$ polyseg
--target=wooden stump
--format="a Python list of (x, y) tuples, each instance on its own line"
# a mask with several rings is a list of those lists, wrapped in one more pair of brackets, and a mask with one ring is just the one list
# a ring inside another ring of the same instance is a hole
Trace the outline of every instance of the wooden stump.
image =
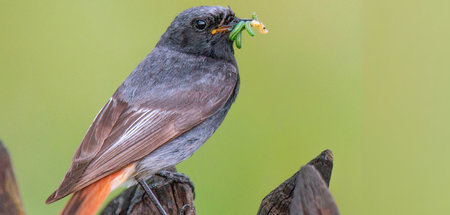
[[(272, 191), (263, 199), (257, 214), (260, 215), (283, 215), (287, 214), (298, 215), (340, 215), (336, 204), (328, 189), (330, 179), (333, 166), (333, 156), (331, 150), (325, 150), (318, 156), (312, 160), (292, 176)], [(194, 205), (194, 188), (188, 177), (181, 177), (181, 180), (170, 180), (168, 181), (166, 177), (157, 175), (146, 182), (150, 185), (155, 185), (152, 189), (167, 213), (171, 215), (195, 215), (196, 211)], [(9, 154), (0, 141), (0, 215), (6, 214), (11, 215), (20, 215), (25, 214), (22, 205), (20, 194), (10, 161)], [(134, 185), (123, 192), (109, 203), (101, 213), (103, 215), (123, 215), (160, 214), (157, 208), (148, 197), (145, 196), (143, 191), (140, 186)], [(176, 173), (176, 169), (174, 167), (167, 169)]]
[[(296, 173), (271, 192), (263, 199), (257, 215), (281, 215), (285, 214), (306, 215), (338, 215), (339, 211), (328, 189), (330, 179), (333, 165), (333, 156), (331, 150), (325, 150)], [(147, 198), (142, 198), (144, 193), (140, 187), (135, 185), (124, 192), (109, 203), (102, 213), (104, 215), (159, 214), (159, 212), (154, 204)], [(153, 190), (168, 214), (175, 215), (180, 214), (180, 208), (186, 204), (191, 207), (183, 212), (190, 215), (196, 214), (193, 201), (194, 199), (194, 193), (188, 183), (171, 182), (152, 189)], [(165, 180), (159, 176), (146, 182), (151, 184)]]
[(0, 140), (0, 215), (20, 215), (25, 214), (22, 204), (21, 198), (18, 187), (17, 182), (13, 170), (9, 155), (6, 149)]
[(331, 150), (325, 150), (318, 156), (311, 161), (292, 176), (271, 192), (263, 199), (257, 214), (260, 215), (283, 215), (287, 214), (310, 215), (338, 215), (339, 212), (335, 203), (328, 189), (328, 185), (331, 177), (331, 173), (333, 165), (333, 156)]
[[(192, 182), (189, 181), (189, 178), (185, 178), (186, 182), (174, 181), (165, 182), (166, 178), (157, 175), (146, 182), (150, 185), (161, 184), (152, 189), (165, 210), (169, 214), (196, 215), (194, 204), (194, 192)], [(108, 204), (101, 214), (104, 215), (132, 215), (155, 214), (161, 214), (153, 203), (144, 193), (143, 189), (138, 185), (134, 185), (122, 193)], [(176, 172), (176, 169), (173, 167), (165, 170)]]

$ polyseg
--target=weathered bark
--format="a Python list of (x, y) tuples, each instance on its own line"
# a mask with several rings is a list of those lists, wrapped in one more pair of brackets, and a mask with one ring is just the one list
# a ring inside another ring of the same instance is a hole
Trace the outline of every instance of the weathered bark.
[[(195, 215), (196, 213), (194, 205), (194, 196), (195, 196), (192, 183), (187, 177), (182, 180), (184, 181), (170, 180), (168, 182), (166, 178), (157, 175), (146, 182), (151, 186), (155, 185), (156, 187), (152, 189), (163, 207), (168, 214), (172, 215)], [(160, 213), (157, 208), (150, 199), (144, 193), (143, 189), (138, 185), (134, 185), (123, 192), (117, 197), (111, 201), (101, 213), (103, 215), (133, 215), (154, 214), (159, 215)], [(176, 172), (176, 168), (171, 168), (167, 170)]]
[(297, 175), (295, 188), (293, 192), (293, 196), (290, 207), (290, 214), (331, 215), (335, 215), (339, 214), (337, 207), (329, 191), (327, 186), (320, 176), (318, 171), (314, 167), (310, 165), (306, 165), (300, 169), (300, 173)]
[[(305, 215), (339, 215), (338, 209), (328, 189), (333, 165), (333, 156), (331, 150), (325, 150), (301, 169), (271, 192), (263, 199), (257, 215), (282, 215), (286, 214)], [(151, 188), (159, 200), (166, 212), (171, 215), (195, 215), (194, 198), (195, 196), (193, 184), (186, 176), (169, 174), (169, 176), (157, 175), (146, 182), (153, 187)], [(6, 214), (11, 215), (25, 215), (19, 191), (12, 167), (8, 152), (0, 140), (0, 215)], [(101, 213), (103, 215), (129, 215), (152, 214), (160, 214), (157, 208), (149, 198), (144, 195), (144, 192), (140, 186), (134, 185), (123, 192), (109, 203)], [(173, 167), (166, 170), (176, 173), (176, 169)]]
[[(312, 160), (291, 177), (270, 193), (264, 198), (258, 211), (258, 215), (281, 215), (285, 214), (306, 215), (338, 215), (339, 211), (328, 189), (330, 179), (333, 165), (333, 156), (331, 150), (325, 150), (318, 156)], [(183, 214), (187, 214), (191, 215), (196, 214), (194, 206), (194, 192), (188, 180), (183, 182), (171, 181), (165, 184), (161, 184), (152, 189), (160, 201), (167, 213), (171, 215), (178, 215), (183, 205), (187, 205)], [(135, 185), (122, 193), (108, 204), (101, 215), (126, 215), (149, 214), (160, 214), (155, 205), (147, 198), (143, 198), (144, 191), (139, 186)], [(152, 179), (147, 181), (148, 184), (158, 184), (166, 179), (163, 177), (157, 176)]]
[(335, 215), (339, 214), (337, 207), (331, 195), (328, 190), (328, 185), (331, 177), (331, 173), (333, 165), (333, 158), (331, 150), (324, 150), (321, 154), (304, 166), (296, 173), (271, 192), (263, 199), (258, 212), (258, 215), (282, 215), (286, 214), (313, 215)]
[(1, 215), (5, 214), (10, 215), (20, 215), (25, 214), (23, 209), (22, 202), (17, 183), (13, 170), (9, 155), (6, 149), (0, 140), (0, 213)]

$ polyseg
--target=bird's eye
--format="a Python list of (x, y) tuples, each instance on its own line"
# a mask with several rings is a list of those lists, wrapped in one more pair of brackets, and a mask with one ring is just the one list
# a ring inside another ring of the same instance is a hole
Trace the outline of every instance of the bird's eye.
[(193, 22), (195, 28), (199, 30), (203, 30), (205, 29), (207, 25), (206, 21), (202, 20), (196, 20), (195, 22), (194, 20), (194, 24)]

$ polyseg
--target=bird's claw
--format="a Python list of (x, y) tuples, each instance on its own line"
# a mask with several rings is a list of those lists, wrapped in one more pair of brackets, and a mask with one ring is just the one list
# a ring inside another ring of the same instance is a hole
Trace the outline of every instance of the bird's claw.
[(190, 204), (184, 204), (180, 209), (179, 215), (185, 215), (185, 211), (186, 212), (188, 211), (186, 209), (190, 210), (191, 208)]
[(189, 177), (184, 174), (181, 173), (164, 170), (161, 171), (155, 174), (166, 179), (161, 183), (166, 184), (167, 184), (171, 182), (184, 183), (189, 185), (192, 190), (195, 199), (195, 189), (194, 184), (190, 181)]

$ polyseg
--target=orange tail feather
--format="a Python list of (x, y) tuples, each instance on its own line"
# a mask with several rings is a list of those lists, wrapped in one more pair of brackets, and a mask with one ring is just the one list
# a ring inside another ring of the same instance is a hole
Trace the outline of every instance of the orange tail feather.
[(134, 170), (134, 163), (125, 168), (103, 178), (83, 189), (74, 193), (65, 206), (62, 211), (60, 215), (95, 215), (98, 210), (102, 204), (108, 196), (110, 192), (125, 182), (129, 177)]

